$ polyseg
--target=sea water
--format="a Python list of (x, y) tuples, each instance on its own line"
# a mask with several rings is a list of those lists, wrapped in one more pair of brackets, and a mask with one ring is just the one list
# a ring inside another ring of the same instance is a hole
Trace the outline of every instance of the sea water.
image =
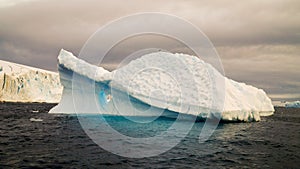
[[(94, 141), (90, 139), (82, 128), (77, 116), (63, 115), (55, 115), (46, 113), (55, 105), (49, 104), (0, 103), (0, 121), (1, 125), (0, 136), (0, 168), (299, 168), (300, 150), (299, 140), (300, 138), (300, 109), (277, 108), (273, 116), (262, 118), (262, 121), (250, 123), (220, 123), (217, 128), (209, 139), (203, 143), (199, 143), (198, 137), (204, 123), (200, 122), (194, 124), (193, 127), (186, 137), (177, 145), (168, 151), (157, 156), (139, 159), (122, 157), (111, 153), (98, 146)], [(103, 119), (108, 123), (116, 130), (128, 136), (140, 138), (154, 136), (162, 132), (167, 129), (174, 123), (174, 119), (162, 118), (158, 118), (154, 121), (150, 123), (133, 123), (129, 120), (123, 117), (113, 116), (108, 116)], [(87, 119), (97, 122), (99, 117), (91, 116), (86, 116)], [(30, 121), (31, 118), (42, 119), (42, 121)]]

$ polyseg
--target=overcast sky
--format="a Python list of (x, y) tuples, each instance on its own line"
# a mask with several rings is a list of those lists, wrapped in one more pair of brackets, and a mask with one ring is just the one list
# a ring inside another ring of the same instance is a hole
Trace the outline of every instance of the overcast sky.
[(222, 60), (226, 76), (235, 80), (244, 82), (264, 89), (272, 99), (288, 99), (293, 100), (300, 99), (300, 0), (248, 0), (238, 1), (234, 0), (219, 1), (209, 0), (205, 1), (199, 0), (167, 0), (161, 1), (125, 0), (55, 0), (0, 0), (0, 59), (56, 71), (57, 67), (57, 56), (60, 49), (64, 48), (78, 55), (81, 48), (88, 38), (99, 28), (105, 24), (120, 17), (140, 12), (162, 12), (178, 16), (185, 19), (198, 27), (205, 33), (215, 46)]

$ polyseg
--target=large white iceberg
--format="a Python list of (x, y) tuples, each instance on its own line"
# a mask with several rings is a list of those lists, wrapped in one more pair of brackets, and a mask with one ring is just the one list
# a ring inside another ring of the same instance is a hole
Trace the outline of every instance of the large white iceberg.
[(60, 83), (59, 76), (57, 73), (48, 71), (41, 69), (35, 68), (28, 66), (18, 64), (0, 60), (0, 83), (1, 87), (0, 94), (0, 101), (15, 102), (38, 102), (57, 103), (60, 101), (62, 90), (63, 88)]
[[(270, 99), (262, 89), (258, 89), (252, 86), (237, 82), (227, 78), (221, 74), (211, 65), (201, 60), (197, 57), (184, 54), (175, 54), (164, 52), (153, 53), (145, 55), (138, 59), (132, 61), (128, 64), (115, 70), (110, 72), (101, 67), (95, 66), (75, 57), (72, 53), (62, 50), (58, 56), (60, 80), (64, 87), (61, 103), (49, 111), (52, 113), (75, 113), (72, 92), (72, 74), (92, 80), (97, 84), (95, 90), (96, 96), (101, 92), (105, 95), (113, 95), (112, 101), (108, 102), (101, 100), (101, 96), (99, 96), (99, 107), (105, 110), (105, 114), (120, 114), (128, 116), (142, 116), (147, 114), (134, 113), (133, 109), (128, 108), (128, 103), (119, 103), (127, 97), (119, 93), (124, 93), (134, 100), (137, 105), (150, 105), (154, 108), (149, 111), (142, 111), (150, 114), (160, 109), (164, 109), (174, 113), (178, 113), (205, 118), (219, 117), (223, 120), (228, 121), (259, 121), (261, 116), (273, 115), (274, 109)], [(123, 113), (117, 113), (121, 109)], [(73, 84), (73, 95), (75, 89)], [(88, 105), (85, 107), (94, 107)], [(111, 91), (118, 91), (114, 93)]]

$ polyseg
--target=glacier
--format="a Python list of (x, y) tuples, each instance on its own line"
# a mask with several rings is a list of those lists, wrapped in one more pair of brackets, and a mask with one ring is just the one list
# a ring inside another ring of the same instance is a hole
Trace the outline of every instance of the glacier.
[(285, 107), (298, 108), (300, 108), (300, 101), (294, 101), (292, 102), (287, 102), (285, 105)]
[[(95, 86), (92, 91), (84, 91), (86, 94), (91, 93), (91, 100), (87, 96), (84, 105), (86, 106), (81, 106), (80, 112), (111, 114), (130, 116), (153, 116), (162, 115), (161, 110), (167, 110), (166, 117), (176, 117), (176, 113), (184, 114), (188, 116), (195, 116), (204, 119), (218, 117), (225, 121), (259, 121), (261, 116), (268, 116), (273, 114), (274, 110), (271, 100), (262, 89), (258, 89), (252, 86), (229, 79), (217, 71), (213, 66), (194, 56), (183, 54), (163, 52), (150, 53), (130, 62), (130, 63), (111, 72), (101, 67), (90, 64), (78, 58), (71, 53), (62, 49), (58, 57), (58, 68), (61, 82), (63, 86), (63, 93), (60, 103), (49, 111), (49, 113), (76, 113), (73, 96), (80, 96), (75, 93), (82, 93), (80, 86), (72, 85), (74, 74), (89, 81), (86, 85)], [(111, 96), (111, 101), (106, 102), (100, 99), (104, 97)], [(92, 104), (94, 100), (98, 100), (97, 105)], [(137, 108), (144, 111), (137, 111), (132, 105)], [(130, 97), (130, 102), (125, 101)], [(104, 94), (99, 95), (102, 91)]]
[(0, 102), (6, 101), (7, 102), (38, 102), (57, 103), (60, 101), (63, 87), (60, 83), (59, 77), (58, 73), (23, 65), (5, 61), (0, 60), (0, 83), (1, 87), (0, 96)]

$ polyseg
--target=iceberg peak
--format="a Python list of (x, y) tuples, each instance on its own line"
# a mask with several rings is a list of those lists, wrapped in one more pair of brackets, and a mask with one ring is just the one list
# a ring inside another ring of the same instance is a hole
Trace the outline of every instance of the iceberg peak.
[(72, 54), (72, 53), (67, 51), (63, 49), (61, 49), (61, 50), (58, 57), (58, 61), (59, 65), (64, 67), (70, 70), (83, 76), (85, 76), (96, 81), (107, 81), (111, 80), (111, 72), (108, 71), (101, 67), (100, 67), (90, 64), (83, 60), (79, 59)]

